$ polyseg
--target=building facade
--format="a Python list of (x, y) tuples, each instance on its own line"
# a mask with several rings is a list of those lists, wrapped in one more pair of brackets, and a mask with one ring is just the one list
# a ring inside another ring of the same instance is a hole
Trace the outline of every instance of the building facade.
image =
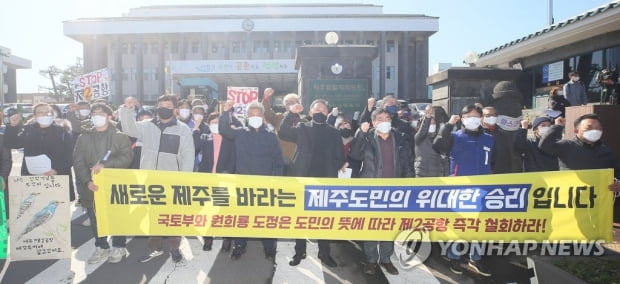
[(208, 98), (225, 98), (226, 86), (273, 87), (279, 95), (297, 91), (298, 80), (295, 68), (296, 47), (300, 46), (325, 44), (324, 35), (331, 31), (337, 32), (340, 45), (373, 45), (379, 47), (379, 55), (373, 62), (372, 96), (379, 97), (392, 93), (403, 99), (427, 99), (425, 80), (428, 73), (428, 38), (438, 30), (438, 18), (421, 15), (384, 15), (382, 6), (362, 4), (275, 4), (271, 5), (210, 5), (188, 6), (154, 6), (131, 9), (127, 15), (120, 17), (78, 19), (64, 22), (64, 34), (82, 43), (85, 72), (108, 67), (110, 72), (113, 94), (112, 101), (117, 103), (127, 96), (135, 96), (142, 101), (153, 103), (160, 94), (172, 91), (184, 97), (191, 94)]
[(33, 66), (30, 60), (12, 54), (11, 49), (7, 47), (0, 46), (0, 101), (3, 103), (13, 103), (17, 102), (17, 69), (29, 69)]
[(481, 67), (515, 68), (524, 70), (521, 83), (526, 83), (531, 87), (524, 104), (529, 107), (540, 108), (547, 108), (547, 96), (550, 89), (556, 86), (560, 86), (569, 80), (569, 73), (575, 71), (579, 72), (581, 81), (585, 84), (590, 102), (600, 102), (602, 88), (596, 78), (603, 69), (620, 69), (620, 0), (611, 2), (561, 22), (556, 23), (536, 32), (478, 55), (480, 56), (475, 65)]

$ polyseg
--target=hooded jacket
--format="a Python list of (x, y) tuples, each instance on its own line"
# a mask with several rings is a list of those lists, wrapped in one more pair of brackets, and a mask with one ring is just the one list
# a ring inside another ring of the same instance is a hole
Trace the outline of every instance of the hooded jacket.
[(121, 125), (124, 133), (143, 142), (140, 163), (140, 168), (154, 170), (181, 171), (192, 172), (194, 167), (195, 149), (192, 132), (187, 125), (173, 118), (169, 123), (164, 125), (156, 117), (155, 119), (136, 122), (133, 109), (120, 108), (120, 115)]
[[(108, 128), (104, 131), (99, 132), (92, 128), (82, 128), (81, 134), (77, 139), (73, 155), (73, 160), (74, 170), (78, 181), (82, 183), (80, 195), (80, 202), (84, 207), (89, 208), (93, 207), (94, 194), (87, 187), (88, 182), (92, 181), (91, 168), (98, 162), (102, 163), (105, 168), (129, 168), (133, 158), (133, 151), (129, 137), (116, 128), (114, 124), (108, 121)], [(103, 160), (109, 150), (110, 153), (106, 160)]]

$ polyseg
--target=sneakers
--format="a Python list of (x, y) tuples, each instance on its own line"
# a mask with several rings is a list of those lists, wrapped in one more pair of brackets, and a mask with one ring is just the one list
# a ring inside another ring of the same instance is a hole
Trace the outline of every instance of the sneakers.
[(337, 263), (335, 261), (330, 255), (319, 255), (318, 257), (321, 261), (324, 264), (329, 267), (331, 267), (333, 268), (337, 267)]
[(300, 255), (299, 254), (295, 254), (293, 257), (293, 258), (289, 263), (290, 266), (297, 266), (301, 261), (301, 260), (306, 258), (306, 253), (304, 253)]
[(236, 260), (240, 258), (245, 252), (245, 248), (244, 248), (240, 246), (234, 246), (234, 247), (231, 254), (231, 259)]
[(386, 262), (388, 263), (381, 263), (381, 265), (387, 272), (388, 273), (392, 275), (398, 275), (399, 273), (399, 272), (396, 268), (391, 262)]
[(97, 247), (94, 253), (87, 261), (88, 264), (93, 264), (101, 262), (109, 258), (110, 254), (110, 249), (105, 249)]
[(478, 273), (483, 276), (489, 277), (492, 275), (490, 269), (480, 261), (471, 261), (470, 259), (468, 266), (474, 270)]
[(124, 258), (122, 257), (127, 257), (129, 254), (126, 248), (124, 247), (113, 247), (110, 251), (109, 257), (108, 259), (108, 263), (118, 263)]
[(139, 262), (144, 263), (145, 263), (163, 254), (163, 251), (156, 251), (158, 250), (149, 252), (138, 260)]
[(365, 265), (364, 272), (365, 274), (370, 275), (375, 275), (376, 273), (377, 268), (377, 264), (375, 263), (368, 263)]
[(181, 250), (175, 249), (170, 251), (171, 259), (172, 257), (173, 262), (178, 263), (182, 261), (183, 260), (183, 256), (180, 251)]
[(459, 275), (463, 273), (463, 270), (460, 264), (460, 260), (458, 259), (450, 259), (450, 270), (454, 273)]

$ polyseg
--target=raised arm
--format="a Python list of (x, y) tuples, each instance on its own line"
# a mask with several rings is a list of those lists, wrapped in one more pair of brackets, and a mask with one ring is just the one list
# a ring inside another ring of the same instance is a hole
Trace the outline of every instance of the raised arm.
[(134, 115), (134, 108), (137, 102), (133, 97), (127, 97), (125, 101), (124, 107), (119, 108), (119, 112), (122, 130), (123, 132), (132, 137), (134, 137), (140, 140), (143, 140), (143, 133), (142, 125), (136, 122)]

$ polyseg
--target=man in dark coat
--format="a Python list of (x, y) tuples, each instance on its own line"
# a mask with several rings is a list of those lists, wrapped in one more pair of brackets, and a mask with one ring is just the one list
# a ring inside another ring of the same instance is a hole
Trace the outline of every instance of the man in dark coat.
[(537, 117), (532, 124), (534, 134), (534, 138), (528, 138), (527, 135), (529, 123), (525, 119), (522, 123), (522, 128), (518, 130), (515, 139), (515, 150), (522, 155), (524, 159), (524, 172), (553, 171), (559, 170), (557, 157), (552, 155), (547, 154), (538, 148), (541, 137), (545, 135), (549, 130), (552, 123), (551, 119), (547, 117)]
[[(414, 176), (412, 153), (404, 134), (391, 127), (391, 120), (389, 112), (380, 108), (372, 113), (372, 118), (374, 129), (370, 130), (370, 125), (366, 122), (362, 123), (360, 130), (355, 137), (350, 154), (353, 158), (362, 161), (362, 171), (360, 175), (363, 178), (402, 178)], [(368, 262), (364, 270), (366, 274), (373, 275), (376, 273), (378, 260), (387, 272), (393, 275), (399, 274), (397, 269), (390, 260), (394, 250), (394, 243), (389, 241), (364, 241), (364, 250)]]
[[(248, 128), (231, 128), (232, 120), (232, 114), (231, 110), (234, 104), (234, 101), (227, 101), (220, 117), (218, 130), (224, 138), (234, 140), (235, 146), (235, 170), (236, 174), (253, 175), (276, 176), (282, 176), (284, 169), (284, 160), (278, 137), (272, 132), (268, 131), (264, 122), (264, 109), (263, 105), (257, 102), (249, 104), (247, 112), (248, 118)], [(238, 259), (245, 253), (247, 244), (247, 238), (236, 238), (234, 241), (235, 245), (231, 254), (231, 259)], [(263, 239), (262, 241), (266, 258), (271, 261), (275, 261), (276, 247), (276, 239)]]
[[(312, 122), (298, 123), (299, 119), (299, 113), (303, 112), (303, 107), (299, 104), (293, 105), (282, 122), (278, 134), (281, 139), (296, 143), (297, 147), (293, 161), (293, 167), (292, 171), (294, 176), (305, 177), (337, 177), (340, 169), (345, 165), (344, 146), (339, 131), (327, 123), (328, 106), (326, 101), (320, 99), (312, 102), (310, 106), (309, 116), (312, 117)], [(329, 241), (325, 240), (319, 240), (319, 259), (328, 266), (332, 267), (336, 267), (337, 265), (330, 255), (330, 250)], [(302, 259), (306, 258), (306, 239), (297, 239), (295, 249), (296, 253), (292, 261), (288, 263), (292, 266), (298, 265)]]

